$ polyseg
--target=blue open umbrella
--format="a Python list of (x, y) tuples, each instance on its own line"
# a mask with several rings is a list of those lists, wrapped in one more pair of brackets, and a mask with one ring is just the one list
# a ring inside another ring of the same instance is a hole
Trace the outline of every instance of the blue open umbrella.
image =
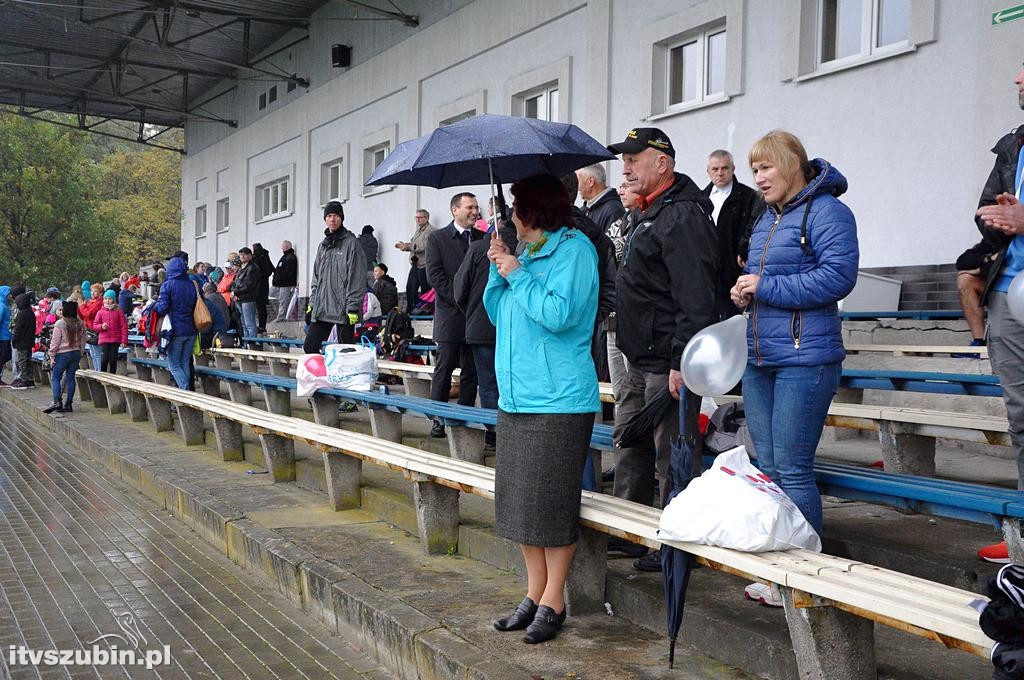
[[(669, 667), (673, 668), (675, 647), (682, 619), (687, 588), (693, 566), (693, 555), (664, 544), (660, 550), (666, 606), (668, 634), (670, 638)], [(669, 471), (669, 501), (687, 487), (693, 476), (699, 430), (695, 413), (698, 409), (691, 408), (699, 397), (686, 389), (679, 402), (680, 436), (672, 443)]]
[(560, 176), (585, 166), (615, 158), (604, 146), (574, 125), (520, 117), (484, 114), (439, 128), (427, 135), (401, 144), (378, 166), (365, 185), (409, 185), (439, 188), (478, 184), (506, 183), (545, 173)]

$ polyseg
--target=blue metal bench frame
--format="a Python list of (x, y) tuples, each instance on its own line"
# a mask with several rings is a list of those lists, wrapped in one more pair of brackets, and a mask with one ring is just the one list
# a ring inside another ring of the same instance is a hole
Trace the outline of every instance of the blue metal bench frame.
[(844, 369), (842, 373), (841, 385), (848, 388), (889, 390), (977, 396), (1002, 397), (1003, 393), (997, 376), (980, 374), (964, 374), (929, 372)]

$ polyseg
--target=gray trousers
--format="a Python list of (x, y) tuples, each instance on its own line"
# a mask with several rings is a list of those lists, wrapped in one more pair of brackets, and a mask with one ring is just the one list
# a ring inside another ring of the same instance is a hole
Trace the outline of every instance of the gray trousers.
[[(655, 477), (660, 484), (661, 506), (665, 504), (668, 491), (668, 472), (671, 454), (671, 443), (679, 434), (679, 408), (670, 406), (664, 418), (655, 429), (653, 435), (644, 446), (616, 450), (615, 458), (615, 474), (613, 496), (652, 506), (654, 499)], [(669, 374), (646, 373), (630, 365), (625, 374), (620, 391), (621, 398), (616, 405), (614, 437), (618, 438), (626, 422), (659, 392), (667, 389)]]
[(1006, 293), (992, 291), (987, 298), (989, 322), (989, 354), (993, 372), (997, 374), (1004, 393), (1004, 398), (1009, 424), (1009, 432), (1018, 467), (1018, 489), (1024, 489), (1024, 328), (1010, 315), (1006, 300)]
[(275, 321), (279, 322), (292, 319), (294, 316), (294, 306), (297, 301), (297, 287), (279, 287), (277, 290), (278, 307)]
[(628, 367), (628, 363), (625, 357), (616, 345), (617, 335), (617, 331), (607, 331), (607, 350), (610, 380), (614, 397), (617, 405), (620, 402), (622, 385)]

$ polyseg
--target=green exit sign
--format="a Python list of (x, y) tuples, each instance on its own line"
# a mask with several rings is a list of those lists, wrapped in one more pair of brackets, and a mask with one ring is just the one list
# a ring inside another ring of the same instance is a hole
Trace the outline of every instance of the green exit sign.
[(1002, 24), (1011, 21), (1024, 18), (1024, 5), (1017, 5), (1019, 6), (1012, 7), (997, 11), (992, 14), (992, 24), (993, 26)]

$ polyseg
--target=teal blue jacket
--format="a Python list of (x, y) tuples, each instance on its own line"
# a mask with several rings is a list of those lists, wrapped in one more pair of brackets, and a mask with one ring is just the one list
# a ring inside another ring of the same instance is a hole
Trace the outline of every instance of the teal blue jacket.
[(483, 299), (488, 316), (496, 328), (495, 369), (499, 392), (499, 408), (510, 413), (583, 413), (599, 411), (600, 407), (597, 377), (590, 351), (592, 335), (597, 311), (599, 284), (596, 249), (583, 233), (566, 226), (548, 234), (547, 242), (534, 253), (528, 248), (519, 258), (520, 266), (505, 279), (492, 263)]

